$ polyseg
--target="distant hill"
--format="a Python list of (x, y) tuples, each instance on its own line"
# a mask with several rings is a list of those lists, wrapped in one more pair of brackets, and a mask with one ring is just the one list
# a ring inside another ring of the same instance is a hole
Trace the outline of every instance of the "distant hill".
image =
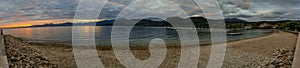
[(225, 19), (224, 21), (228, 23), (247, 23), (247, 21), (236, 18), (231, 18), (229, 19)]
[(185, 22), (189, 20), (190, 19), (195, 23), (193, 24), (205, 23), (207, 22), (206, 18), (200, 17), (192, 17), (188, 19), (183, 19), (179, 17), (170, 17), (169, 19), (168, 17), (166, 21), (158, 18), (154, 18), (138, 19), (122, 19), (124, 18), (120, 19), (107, 20), (95, 22), (81, 23), (72, 23), (70, 22), (58, 24), (50, 24), (52, 23), (48, 24), (38, 25), (28, 26), (31, 27), (47, 27), (64, 26), (96, 26), (94, 25), (99, 26), (112, 26), (116, 20), (121, 21), (122, 21), (121, 25), (123, 26), (130, 25), (126, 23), (129, 22), (127, 23), (138, 22), (135, 26), (156, 26), (160, 27), (165, 26), (171, 26), (168, 22), (172, 21), (179, 22)]
[[(190, 20), (194, 22), (192, 23), (198, 28), (209, 28), (209, 24), (207, 22), (208, 19), (203, 17), (192, 17), (184, 19), (179, 17), (170, 17), (165, 20), (163, 20), (158, 18), (150, 17), (152, 18), (140, 19), (128, 19), (122, 18), (118, 19), (106, 20), (96, 22), (78, 23), (73, 23), (69, 22), (58, 24), (48, 24), (38, 25), (28, 26), (31, 27), (47, 27), (64, 26), (112, 26), (115, 22), (116, 21), (122, 21), (119, 23), (123, 26), (126, 26), (131, 25), (127, 23), (138, 22), (135, 26), (145, 26), (162, 27), (168, 27), (172, 26), (167, 22), (183, 23), (181, 22), (189, 22)], [(247, 22), (247, 21), (236, 18), (231, 18), (229, 19), (224, 19), (224, 20), (226, 23), (226, 25), (234, 25), (235, 26), (237, 24), (257, 24), (255, 25), (262, 23), (280, 23), (285, 22), (290, 20), (276, 21), (269, 21), (251, 22)], [(210, 20), (212, 20), (211, 18)], [(232, 26), (228, 26), (230, 27)]]

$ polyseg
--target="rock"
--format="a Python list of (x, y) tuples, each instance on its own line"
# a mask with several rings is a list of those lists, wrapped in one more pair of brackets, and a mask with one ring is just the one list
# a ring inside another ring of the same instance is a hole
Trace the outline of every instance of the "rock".
[(293, 48), (292, 50), (286, 49), (281, 49), (274, 51), (274, 53), (270, 55), (273, 57), (269, 60), (267, 59), (265, 59), (266, 61), (266, 64), (264, 61), (261, 65), (261, 67), (272, 68), (290, 68), (292, 64), (293, 60), (293, 58), (295, 50)]
[(21, 40), (12, 38), (8, 36), (5, 36), (6, 44), (6, 49), (9, 65), (12, 68), (46, 68), (44, 67), (49, 68), (54, 68), (58, 66), (54, 64), (49, 61), (50, 60), (46, 58), (41, 55), (38, 51), (33, 49), (29, 47), (26, 46), (30, 44), (28, 44), (24, 42), (21, 42)]

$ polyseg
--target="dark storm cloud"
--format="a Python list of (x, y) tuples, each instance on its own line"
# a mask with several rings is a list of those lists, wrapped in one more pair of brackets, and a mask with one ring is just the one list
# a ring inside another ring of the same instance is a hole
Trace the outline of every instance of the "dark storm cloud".
[[(222, 4), (225, 16), (228, 17), (242, 18), (245, 19), (252, 21), (267, 20), (273, 20), (290, 19), (300, 19), (299, 14), (298, 12), (300, 11), (299, 9), (300, 7), (296, 7), (299, 6), (300, 6), (299, 0), (253, 0), (249, 1), (250, 3), (249, 7), (247, 8), (238, 5), (242, 3), (237, 3), (233, 1), (235, 0), (224, 0)], [(249, 15), (253, 17), (243, 17), (243, 15)], [(226, 10), (227, 9), (229, 10)]]
[[(300, 0), (219, 0), (224, 14), (225, 18), (239, 18), (251, 21), (268, 20), (291, 19), (299, 19), (300, 17), (300, 8), (300, 4)], [(1, 22), (7, 22), (23, 20), (47, 19), (68, 18), (72, 19), (75, 14), (76, 8), (78, 4), (79, 0), (0, 0), (0, 15)], [(100, 18), (115, 18), (124, 8), (135, 0), (109, 0), (109, 1), (105, 6), (102, 11), (100, 15)], [(185, 11), (188, 15), (193, 16), (201, 16), (202, 12), (200, 8), (192, 1), (194, 0), (169, 0), (176, 4)], [(167, 8), (175, 11), (179, 9), (173, 8)], [(154, 3), (152, 3), (156, 6), (162, 6), (162, 5)], [(147, 12), (149, 10), (138, 10)]]

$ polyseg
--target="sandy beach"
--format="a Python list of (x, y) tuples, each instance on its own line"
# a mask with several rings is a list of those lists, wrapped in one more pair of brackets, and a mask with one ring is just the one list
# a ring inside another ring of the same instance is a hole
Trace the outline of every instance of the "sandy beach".
[[(222, 68), (242, 68), (247, 67), (245, 68), (267, 67), (291, 67), (290, 61), (292, 61), (293, 55), (293, 51), (295, 47), (297, 39), (297, 35), (289, 33), (282, 31), (277, 32), (266, 36), (261, 37), (242, 40), (229, 42), (227, 44), (227, 49), (225, 58), (223, 64)], [(8, 50), (19, 50), (16, 48), (24, 48), (28, 51), (33, 51), (27, 53), (38, 53), (31, 56), (36, 56), (40, 57), (45, 60), (37, 61), (32, 61), (35, 62), (43, 62), (41, 67), (46, 66), (62, 68), (72, 68), (76, 67), (76, 65), (73, 54), (71, 46), (61, 44), (49, 43), (30, 43), (14, 37), (10, 36), (5, 36), (6, 42), (6, 47), (8, 56), (16, 56)], [(105, 67), (110, 68), (125, 68), (121, 63), (120, 64), (114, 55), (111, 47), (107, 46), (97, 46), (99, 56)], [(180, 46), (173, 46), (179, 44), (168, 44), (168, 49), (166, 58), (163, 62), (159, 67), (162, 68), (172, 68), (176, 67), (179, 61), (180, 55)], [(205, 68), (209, 60), (210, 51), (212, 46), (201, 46), (201, 56), (199, 59), (200, 61), (198, 65), (199, 68)], [(131, 50), (136, 57), (143, 60), (149, 58), (150, 54), (147, 47), (131, 47)], [(18, 62), (23, 63), (19, 60), (25, 60), (22, 58), (15, 61), (9, 57), (10, 66), (14, 66), (11, 64)], [(25, 64), (22, 66), (26, 66), (26, 62), (23, 62)], [(31, 64), (34, 65), (38, 65), (35, 63)], [(31, 61), (31, 59), (28, 60)]]

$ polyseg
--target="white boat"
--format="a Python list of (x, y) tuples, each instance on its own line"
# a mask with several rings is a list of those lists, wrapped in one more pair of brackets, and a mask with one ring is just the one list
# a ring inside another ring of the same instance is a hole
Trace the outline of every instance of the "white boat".
[(242, 33), (227, 33), (228, 36), (231, 36), (242, 35)]

